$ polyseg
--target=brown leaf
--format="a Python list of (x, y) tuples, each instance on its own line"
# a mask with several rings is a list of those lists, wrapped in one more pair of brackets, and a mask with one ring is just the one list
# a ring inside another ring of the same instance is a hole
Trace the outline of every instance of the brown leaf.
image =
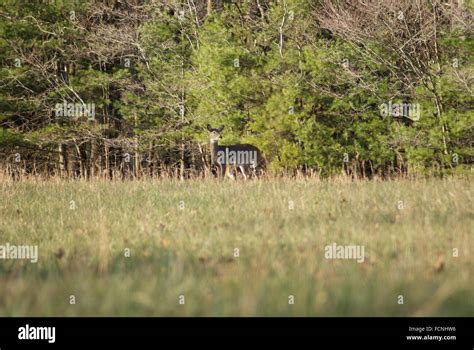
[(60, 259), (64, 256), (65, 252), (62, 248), (57, 249), (54, 253), (53, 253), (56, 258)]
[(440, 273), (444, 268), (445, 264), (445, 259), (444, 255), (440, 254), (438, 257), (437, 261), (435, 263), (434, 268), (436, 273)]

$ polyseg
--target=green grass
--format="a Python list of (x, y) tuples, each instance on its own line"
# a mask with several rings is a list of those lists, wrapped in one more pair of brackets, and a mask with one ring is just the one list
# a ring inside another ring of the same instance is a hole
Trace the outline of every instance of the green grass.
[[(39, 260), (36, 264), (23, 260), (0, 260), (0, 316), (185, 316), (474, 316), (474, 241), (473, 186), (467, 179), (421, 181), (353, 182), (283, 180), (220, 182), (216, 181), (70, 182), (48, 181), (2, 182), (1, 187), (0, 214), (0, 244), (38, 244)], [(327, 260), (324, 255), (324, 247), (334, 242), (341, 245), (357, 244), (365, 246), (365, 261), (359, 264), (354, 260)], [(185, 295), (185, 305), (178, 304), (179, 295)], [(404, 305), (398, 305), (398, 295), (404, 295)], [(125, 248), (130, 248), (131, 257), (124, 257)], [(294, 295), (294, 305), (288, 303), (288, 295)], [(77, 299), (74, 305), (69, 304), (71, 294)], [(459, 249), (459, 257), (453, 257), (453, 248)], [(76, 209), (70, 209), (70, 200), (75, 201)], [(62, 258), (56, 254), (61, 248), (65, 253)], [(294, 210), (289, 210), (289, 201), (294, 201)], [(239, 248), (239, 257), (234, 257), (234, 248)], [(398, 209), (399, 201), (403, 201), (403, 209)], [(184, 209), (180, 209), (180, 201), (184, 201)]]

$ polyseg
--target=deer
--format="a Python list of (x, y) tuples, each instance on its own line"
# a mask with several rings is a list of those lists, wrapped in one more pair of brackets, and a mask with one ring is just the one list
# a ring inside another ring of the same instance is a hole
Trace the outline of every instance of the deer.
[(239, 169), (244, 179), (247, 180), (251, 173), (256, 174), (257, 167), (261, 168), (263, 161), (260, 150), (255, 146), (248, 144), (224, 145), (219, 145), (218, 143), (221, 137), (222, 130), (224, 129), (224, 125), (214, 128), (208, 124), (207, 127), (210, 144), (211, 162), (212, 166), (217, 167), (220, 176), (227, 176), (234, 180)]

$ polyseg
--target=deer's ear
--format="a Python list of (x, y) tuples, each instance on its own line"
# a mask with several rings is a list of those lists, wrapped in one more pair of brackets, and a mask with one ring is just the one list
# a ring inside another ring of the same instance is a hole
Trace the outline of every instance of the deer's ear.
[(207, 129), (209, 132), (212, 131), (212, 128), (210, 124), (207, 124)]
[(220, 132), (224, 129), (224, 125), (221, 125), (218, 129), (217, 128), (218, 132)]

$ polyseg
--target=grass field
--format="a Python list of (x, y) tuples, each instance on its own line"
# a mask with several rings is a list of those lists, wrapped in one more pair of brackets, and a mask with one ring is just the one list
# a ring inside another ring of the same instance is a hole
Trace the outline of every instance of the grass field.
[[(469, 180), (449, 179), (444, 180), (373, 182), (351, 182), (290, 180), (244, 181), (142, 181), (116, 182), (6, 181), (1, 184), (0, 215), (0, 245), (38, 245), (38, 261), (0, 259), (0, 316), (7, 316), (269, 316), (474, 316), (474, 240), (473, 185)], [(325, 258), (325, 247), (332, 244), (365, 246), (365, 262)]]

